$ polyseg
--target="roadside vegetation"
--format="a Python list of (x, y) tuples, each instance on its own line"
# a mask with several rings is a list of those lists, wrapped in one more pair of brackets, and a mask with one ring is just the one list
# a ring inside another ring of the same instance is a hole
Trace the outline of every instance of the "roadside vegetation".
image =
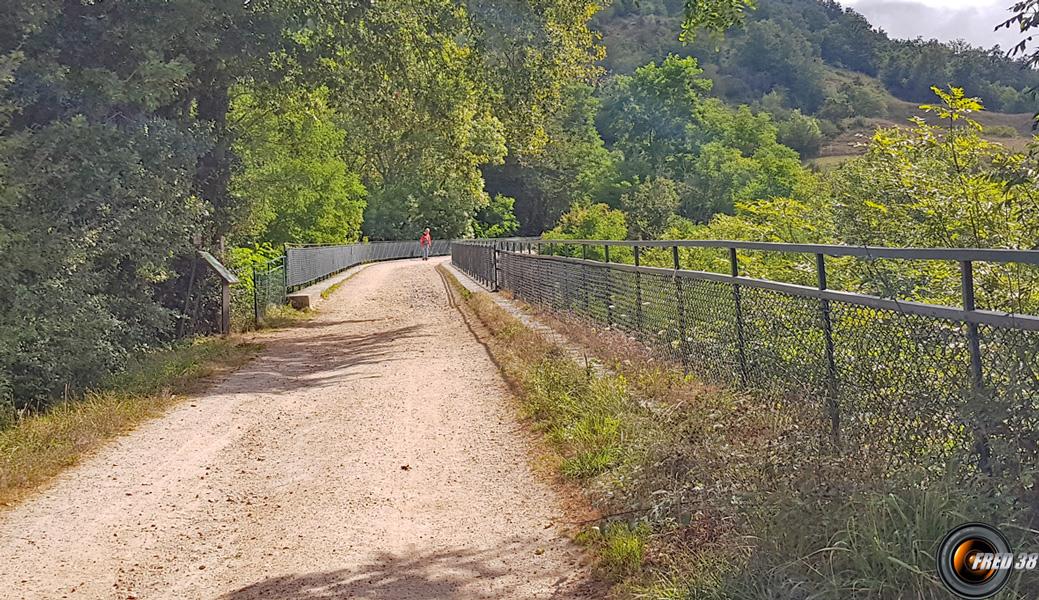
[(128, 431), (202, 389), (213, 377), (233, 371), (254, 357), (261, 346), (235, 338), (210, 337), (181, 342), (168, 349), (145, 354), (130, 363), (125, 371), (104, 381), (99, 387), (78, 397), (70, 395), (44, 412), (29, 411), (22, 415), (8, 414), (0, 427), (0, 506), (10, 505), (113, 438)]
[[(828, 169), (849, 147), (869, 158), (835, 177), (839, 181), (882, 160), (876, 143), (865, 144), (879, 125), (895, 147), (926, 142), (898, 138), (914, 108), (951, 84), (1000, 114), (974, 116), (1015, 155), (998, 170), (989, 168), (1002, 152), (990, 151), (970, 169), (1003, 181), (1012, 176), (1034, 186), (1034, 159), (1025, 160), (1034, 100), (1024, 92), (1039, 81), (1025, 46), (1013, 57), (960, 44), (892, 40), (860, 15), (829, 0), (616, 0), (493, 1), (401, 0), (331, 3), (297, 0), (259, 2), (174, 0), (131, 11), (118, 3), (12, 0), (0, 12), (0, 142), (0, 406), (9, 411), (40, 407), (97, 386), (139, 352), (163, 348), (176, 339), (213, 331), (219, 290), (197, 267), (195, 252), (208, 250), (242, 275), (236, 320), (249, 322), (253, 268), (262, 279), (287, 244), (414, 238), (428, 226), (436, 238), (524, 235), (651, 238), (723, 235), (793, 242), (830, 233), (797, 229), (817, 211), (866, 200), (890, 208), (903, 200), (886, 188), (850, 196), (804, 162), (817, 154)], [(972, 196), (942, 184), (939, 200), (961, 209)], [(891, 210), (881, 230), (898, 231), (908, 211)], [(1027, 30), (1036, 5), (1026, 0), (1013, 10)], [(949, 175), (948, 163), (933, 162), (935, 180)], [(988, 239), (993, 246), (1017, 241)]]
[[(986, 519), (1001, 525), (1016, 544), (1031, 539), (1031, 532), (1010, 525), (1025, 509), (1004, 496), (989, 494), (984, 484), (964, 477), (956, 464), (921, 464), (892, 472), (888, 456), (872, 454), (866, 449), (834, 450), (829, 443), (829, 430), (808, 399), (770, 397), (713, 387), (654, 357), (626, 337), (541, 315), (606, 366), (603, 370), (590, 369), (500, 308), (488, 294), (463, 292), (464, 309), (477, 316), (490, 332), (489, 348), (519, 396), (521, 414), (546, 439), (558, 476), (580, 487), (603, 517), (585, 527), (576, 537), (597, 555), (600, 575), (614, 584), (614, 597), (649, 599), (761, 598), (830, 599), (889, 598), (946, 599), (948, 594), (935, 575), (933, 550), (949, 529), (965, 520)], [(1013, 583), (1005, 598), (1026, 598), (1036, 582), (1024, 576)]]

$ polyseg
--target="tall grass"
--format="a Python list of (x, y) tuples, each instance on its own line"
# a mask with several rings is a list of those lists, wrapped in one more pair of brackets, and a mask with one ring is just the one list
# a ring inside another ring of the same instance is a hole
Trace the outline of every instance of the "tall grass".
[[(506, 313), (485, 294), (471, 294), (464, 303), (492, 332), (491, 350), (518, 391), (523, 408), (559, 455), (558, 472), (581, 486), (607, 517), (580, 537), (599, 555), (601, 571), (615, 583), (618, 598), (719, 598), (828, 600), (905, 598), (923, 600), (950, 597), (933, 572), (936, 543), (955, 525), (976, 519), (1001, 524), (1018, 548), (1028, 549), (1031, 535), (1020, 516), (1025, 511), (982, 480), (965, 479), (957, 464), (929, 464), (892, 473), (886, 456), (866, 448), (835, 449), (828, 442), (828, 425), (812, 407), (809, 399), (762, 397), (705, 385), (669, 363), (656, 360), (627, 338), (558, 321), (554, 324), (608, 365), (605, 374), (590, 371)], [(1027, 598), (1030, 579), (1017, 578), (1004, 598)]]
[(215, 337), (184, 341), (169, 349), (141, 356), (123, 373), (106, 381), (100, 388), (79, 398), (69, 398), (44, 412), (19, 418), (0, 429), (0, 506), (12, 504), (113, 437), (127, 431), (144, 420), (156, 416), (186, 395), (198, 391), (207, 377), (237, 368), (252, 358), (260, 347), (232, 338)]

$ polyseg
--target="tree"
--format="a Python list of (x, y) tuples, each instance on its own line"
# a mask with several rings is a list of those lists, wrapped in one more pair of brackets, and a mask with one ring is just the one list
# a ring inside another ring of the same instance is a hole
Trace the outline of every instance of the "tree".
[[(489, 202), (482, 173), (511, 155), (514, 165), (539, 158), (545, 150), (547, 124), (565, 104), (565, 89), (571, 80), (590, 77), (598, 51), (586, 23), (596, 10), (596, 3), (562, 0), (542, 4), (521, 0), (494, 3), (474, 1), (461, 5), (443, 0), (395, 0), (374, 5), (359, 15), (356, 23), (337, 26), (319, 36), (326, 55), (339, 57), (327, 77), (338, 112), (349, 116), (349, 144), (357, 159), (364, 184), (370, 192), (364, 230), (373, 239), (411, 238), (414, 231), (430, 225), (441, 236), (470, 235), (473, 215)], [(492, 191), (521, 199), (514, 190), (492, 185)]]
[[(982, 126), (969, 117), (983, 108), (981, 102), (955, 87), (947, 91), (934, 88), (941, 102), (923, 108), (944, 122), (939, 127), (916, 117), (914, 129), (881, 129), (876, 132), (864, 156), (846, 163), (832, 175), (836, 222), (841, 241), (850, 244), (937, 247), (1033, 248), (1039, 232), (1039, 189), (1024, 175), (1026, 157), (982, 138)], [(954, 266), (939, 263), (905, 270), (899, 266), (880, 264), (861, 276), (873, 291), (943, 303), (957, 303), (959, 273)], [(1034, 311), (1039, 298), (1033, 297), (1036, 282), (1007, 284), (1008, 272), (995, 268), (977, 272), (979, 304), (1003, 310)]]
[(544, 239), (555, 240), (575, 239), (600, 240), (622, 240), (627, 238), (626, 214), (601, 203), (597, 204), (580, 204), (576, 205), (563, 215), (556, 227), (544, 235)]
[(696, 112), (703, 97), (711, 88), (711, 81), (701, 77), (702, 73), (695, 58), (683, 58), (668, 56), (659, 65), (652, 63), (639, 68), (633, 76), (617, 76), (604, 92), (604, 106), (596, 122), (606, 142), (622, 152), (630, 172), (647, 174), (654, 169), (679, 167), (688, 151), (686, 140), (687, 128), (696, 121)]
[[(193, 252), (193, 238), (210, 239), (228, 228), (233, 210), (224, 193), (211, 193), (230, 159), (218, 150), (225, 140), (210, 103), (228, 69), (249, 69), (266, 54), (255, 47), (269, 47), (262, 25), (271, 14), (240, 3), (184, 1), (134, 8), (112, 3), (5, 2), (5, 23), (15, 24), (0, 36), (5, 76), (0, 99), (4, 124), (0, 155), (0, 259), (6, 264), (0, 283), (0, 401), (21, 408), (38, 406), (60, 392), (81, 390), (122, 363), (128, 354), (162, 342), (173, 335), (186, 289), (177, 285), (182, 256)], [(236, 35), (245, 22), (256, 28), (247, 52)]]
[(602, 200), (611, 193), (618, 176), (616, 167), (619, 157), (607, 150), (595, 126), (595, 120), (600, 104), (591, 87), (583, 84), (575, 84), (566, 90), (564, 106), (547, 121), (548, 142), (537, 155), (509, 155), (501, 166), (491, 165), (484, 167), (487, 191), (492, 194), (502, 194), (516, 198), (516, 213), (520, 226), (519, 232), (524, 235), (538, 235), (552, 227), (570, 206), (581, 201)]
[(713, 32), (719, 33), (742, 23), (746, 11), (755, 8), (755, 0), (685, 0), (685, 13), (682, 36), (683, 40), (691, 41), (697, 30), (702, 29)]
[(277, 95), (265, 100), (243, 90), (236, 97), (231, 110), (230, 122), (236, 138), (233, 148), (242, 161), (242, 169), (232, 178), (232, 194), (251, 210), (248, 220), (240, 226), (237, 235), (244, 240), (261, 241), (280, 245), (286, 243), (347, 243), (359, 240), (366, 193), (357, 174), (349, 171), (344, 155), (345, 132), (336, 122), (337, 115), (328, 104), (326, 88), (311, 92), (301, 91)]
[(679, 197), (675, 182), (665, 178), (654, 178), (638, 185), (633, 192), (629, 192), (621, 197), (621, 205), (626, 215), (626, 219), (630, 226), (630, 233), (633, 238), (641, 240), (659, 238), (675, 214), (679, 204)]
[(500, 195), (495, 195), (487, 206), (480, 209), (477, 213), (474, 225), (474, 236), (480, 238), (499, 238), (513, 236), (519, 228), (519, 224), (514, 213), (514, 199)]
[(777, 124), (777, 142), (796, 150), (803, 159), (817, 156), (821, 147), (823, 136), (817, 119), (803, 115), (800, 111), (795, 109), (790, 116)]
[(822, 75), (817, 48), (808, 38), (797, 31), (786, 31), (781, 24), (773, 21), (759, 21), (747, 25), (745, 34), (738, 43), (735, 52), (735, 63), (746, 70), (753, 89), (759, 93), (765, 93), (780, 85), (787, 90), (794, 107), (803, 109), (807, 112), (815, 112), (825, 99), (825, 92), (822, 86)]
[[(1014, 25), (1024, 34), (1034, 29), (1039, 29), (1039, 0), (1021, 0), (1013, 5), (1010, 10), (1014, 13), (1013, 16), (998, 26), (997, 29), (1002, 28), (1011, 29)], [(1029, 35), (1008, 51), (1008, 56), (1020, 56), (1026, 65), (1033, 70), (1039, 65), (1039, 47), (1035, 47), (1029, 52), (1028, 45), (1033, 39), (1033, 35)], [(1039, 83), (1031, 88), (1032, 95), (1039, 94)], [(1039, 124), (1039, 112), (1036, 112), (1035, 117), (1036, 123)]]
[(706, 222), (715, 212), (731, 212), (735, 202), (774, 195), (790, 196), (807, 176), (801, 166), (797, 152), (777, 143), (777, 130), (767, 113), (755, 113), (747, 107), (732, 109), (715, 99), (704, 99), (701, 94), (710, 87), (701, 78), (696, 59), (671, 56), (660, 64), (643, 66), (631, 77), (619, 76), (607, 91), (599, 121), (607, 141), (625, 157), (620, 167), (621, 175), (633, 181), (643, 181), (655, 177), (666, 177), (678, 183), (682, 216)]
[[(997, 26), (996, 29), (1004, 28), (1009, 29), (1016, 27), (1023, 34), (1035, 29), (1039, 29), (1039, 0), (1020, 0), (1010, 7), (1013, 16)], [(1039, 66), (1039, 48), (1034, 48), (1029, 52), (1028, 45), (1032, 40), (1032, 36), (1027, 36), (1008, 51), (1011, 56), (1018, 55), (1022, 56), (1026, 64), (1033, 68)]]
[(466, 5), (473, 47), (494, 113), (503, 122), (509, 153), (528, 157), (538, 155), (551, 138), (547, 128), (556, 114), (567, 110), (568, 90), (575, 84), (589, 82), (600, 71), (594, 64), (605, 56), (603, 48), (597, 44), (598, 34), (587, 27), (590, 19), (601, 9), (603, 2), (596, 0), (467, 0)]

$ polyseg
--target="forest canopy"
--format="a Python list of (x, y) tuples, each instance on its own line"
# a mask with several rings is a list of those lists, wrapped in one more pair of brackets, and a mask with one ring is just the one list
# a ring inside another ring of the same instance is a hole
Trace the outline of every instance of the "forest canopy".
[[(1026, 92), (1039, 78), (1024, 59), (953, 43), (891, 40), (856, 13), (828, 0), (649, 0), (602, 3), (595, 0), (352, 0), (347, 2), (196, 0), (138, 3), (10, 0), (0, 9), (0, 225), (0, 412), (10, 415), (95, 384), (134, 355), (186, 334), (198, 311), (194, 251), (210, 250), (244, 270), (280, 253), (283, 244), (413, 239), (427, 226), (437, 238), (526, 235), (651, 238), (713, 236), (899, 244), (897, 232), (927, 204), (978, 216), (971, 203), (1014, 207), (1014, 224), (987, 223), (980, 234), (946, 239), (912, 226), (916, 242), (1023, 247), (1033, 229), (1035, 160), (1021, 147), (1004, 149), (992, 136), (1025, 136), (1020, 127), (939, 129), (935, 110), (924, 123), (898, 119), (856, 152), (866, 154), (826, 173), (805, 162), (829, 142), (890, 113), (894, 96), (917, 103), (934, 101), (933, 85), (953, 100), (1006, 111), (1033, 111), (1036, 103)], [(956, 139), (955, 149), (970, 148), (968, 184), (946, 185), (952, 155), (924, 141)], [(909, 198), (897, 188), (907, 164), (926, 172), (937, 191), (927, 199)], [(884, 221), (868, 232), (840, 230), (849, 212)]]

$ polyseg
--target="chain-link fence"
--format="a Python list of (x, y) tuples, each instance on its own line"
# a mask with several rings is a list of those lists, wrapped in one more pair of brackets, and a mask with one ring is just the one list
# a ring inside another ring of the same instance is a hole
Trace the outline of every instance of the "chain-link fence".
[[(289, 247), (286, 252), (287, 286), (292, 289), (299, 288), (349, 268), (363, 263), (394, 259), (413, 258), (422, 256), (422, 249), (417, 241), (400, 241), (396, 242), (378, 242), (336, 246), (311, 246)], [(449, 254), (451, 240), (433, 240), (430, 256), (441, 256)]]
[[(585, 257), (592, 248), (607, 261), (625, 251), (632, 265), (550, 255), (561, 243), (477, 245), (457, 242), (453, 249), (454, 265), (478, 279), (494, 282), (527, 302), (625, 334), (709, 381), (766, 392), (776, 398), (813, 405), (837, 445), (887, 453), (889, 465), (942, 465), (968, 452), (982, 471), (1023, 472), (1039, 458), (1039, 317), (973, 309), (973, 261), (1039, 264), (1039, 252), (956, 250), (860, 249), (840, 247), (775, 245), (777, 250), (817, 254), (816, 287), (739, 276), (738, 250), (743, 244), (730, 242), (731, 275), (679, 269), (679, 247), (660, 242), (645, 243), (567, 242)], [(957, 261), (962, 273), (964, 307), (939, 306), (826, 289), (825, 255), (844, 256), (862, 252), (902, 259)], [(639, 263), (647, 251), (672, 254), (673, 268), (648, 267)], [(769, 244), (746, 244), (756, 251), (769, 250)]]
[(272, 307), (284, 306), (287, 302), (287, 286), (285, 257), (278, 257), (262, 267), (253, 271), (253, 301), (254, 323), (258, 325), (263, 323)]

